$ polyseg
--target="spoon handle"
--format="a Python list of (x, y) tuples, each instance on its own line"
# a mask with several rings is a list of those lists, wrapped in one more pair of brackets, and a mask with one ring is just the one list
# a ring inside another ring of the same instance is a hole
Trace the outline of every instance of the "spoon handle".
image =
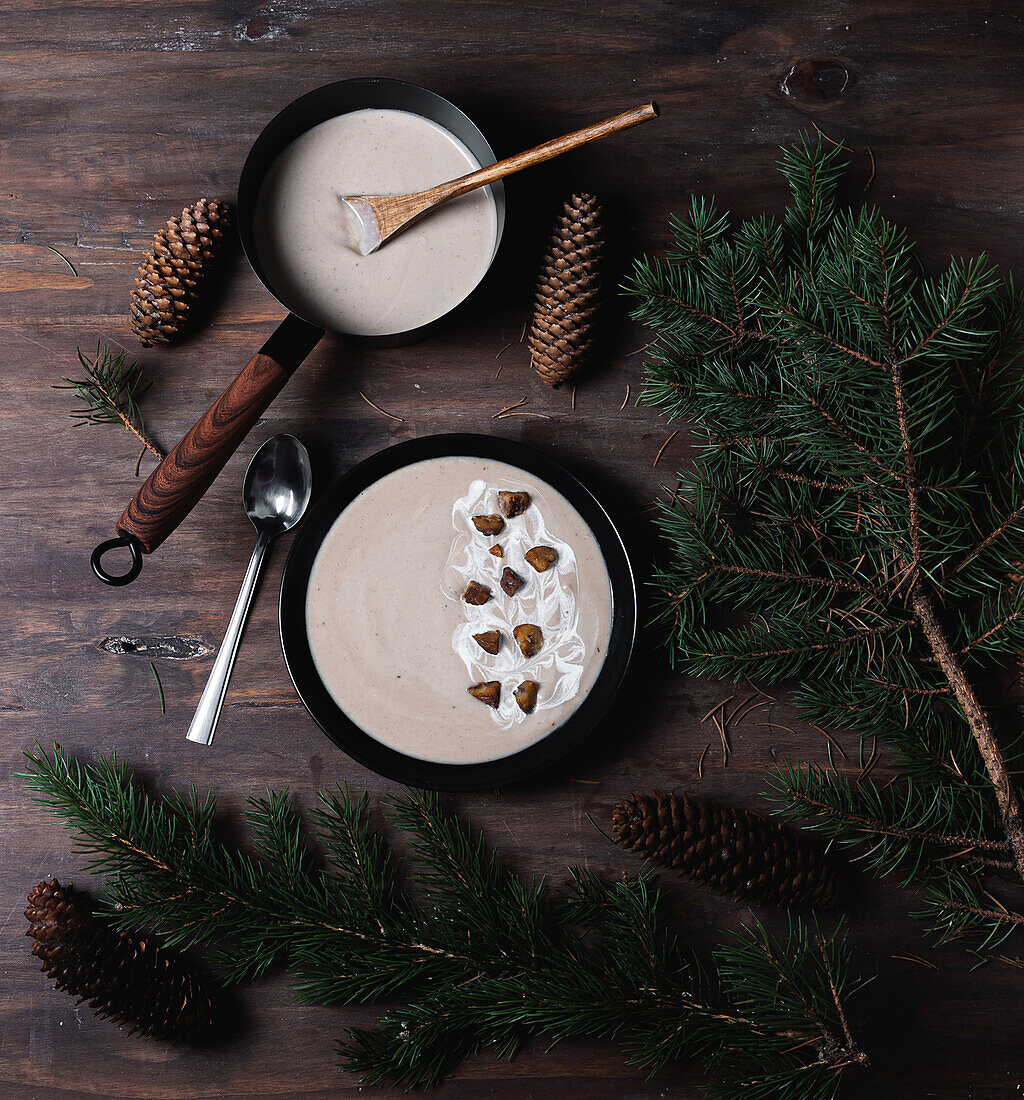
[(573, 132), (550, 140), (529, 150), (509, 157), (457, 179), (440, 185), (421, 195), (434, 195), (434, 202), (446, 201), (508, 176), (523, 169), (548, 160), (600, 138), (635, 126), (659, 116), (659, 109), (655, 103), (649, 102)]
[(208, 745), (212, 742), (236, 656), (270, 538), (264, 531), (260, 532), (220, 649), (187, 734), (187, 739), (200, 744)]

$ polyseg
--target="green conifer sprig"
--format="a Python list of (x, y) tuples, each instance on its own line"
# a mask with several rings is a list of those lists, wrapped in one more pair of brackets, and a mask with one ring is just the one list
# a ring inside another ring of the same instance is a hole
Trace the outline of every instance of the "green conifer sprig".
[[(695, 199), (688, 219), (673, 219), (669, 256), (639, 261), (627, 284), (636, 319), (655, 329), (644, 399), (693, 424), (697, 462), (682, 474), (682, 491), (660, 512), (670, 556), (655, 579), (671, 657), (691, 674), (772, 681), (799, 679), (795, 702), (802, 718), (888, 741), (902, 755), (902, 779), (886, 792), (815, 769), (782, 768), (770, 792), (786, 816), (804, 818), (861, 854), (879, 874), (897, 871), (926, 889), (934, 927), (945, 937), (975, 931), (989, 943), (1024, 921), (1024, 917), (988, 896), (1004, 877), (1024, 883), (1024, 815), (1017, 790), (1021, 772), (1017, 728), (996, 730), (984, 702), (989, 682), (1010, 655), (1024, 651), (1024, 586), (1010, 581), (1024, 555), (1024, 310), (1021, 295), (983, 258), (951, 261), (936, 277), (924, 274), (907, 235), (873, 208), (843, 209), (836, 202), (844, 165), (841, 150), (805, 140), (784, 153), (780, 166), (793, 196), (785, 214), (732, 222), (705, 199)], [(958, 837), (960, 848), (933, 839), (940, 834)]]
[(569, 888), (556, 896), (539, 879), (524, 881), (504, 867), (487, 845), (427, 794), (409, 793), (395, 802), (389, 820), (408, 839), (411, 891), (399, 884), (397, 859), (385, 838), (371, 825), (368, 798), (339, 790), (322, 792), (311, 820), (315, 839), (330, 859), (326, 865), (314, 858), (306, 832), (283, 792), (252, 800), (247, 816), (254, 849), (250, 855), (218, 839), (214, 801), (194, 794), (152, 798), (117, 761), (77, 762), (58, 749), (31, 755), (30, 789), (70, 827), (92, 870), (105, 873), (109, 916), (119, 927), (158, 935), (165, 944), (208, 948), (226, 979), (255, 980), (276, 962), (291, 968), (300, 998), (328, 1004), (402, 1002), (373, 1028), (351, 1030), (339, 1046), (341, 1064), (368, 1082), (432, 1085), (484, 1046), (510, 1057), (530, 1038), (596, 1037), (618, 1042), (629, 1061), (653, 1073), (680, 1059), (702, 1059), (710, 1073), (709, 1096), (827, 1100), (838, 1096), (845, 1069), (866, 1062), (851, 1034), (843, 1005), (862, 983), (849, 976), (844, 929), (825, 935), (816, 925), (792, 921), (787, 934), (775, 939), (756, 921), (708, 958), (698, 959), (664, 926), (658, 893), (649, 875), (611, 883), (580, 869), (569, 869)]
[(94, 357), (88, 357), (78, 348), (77, 355), (84, 375), (80, 378), (65, 377), (53, 388), (72, 390), (82, 404), (69, 414), (77, 426), (84, 424), (118, 424), (131, 434), (160, 461), (164, 455), (147, 433), (139, 403), (150, 384), (143, 381), (139, 365), (136, 361), (128, 362), (125, 350), (117, 351), (99, 341)]

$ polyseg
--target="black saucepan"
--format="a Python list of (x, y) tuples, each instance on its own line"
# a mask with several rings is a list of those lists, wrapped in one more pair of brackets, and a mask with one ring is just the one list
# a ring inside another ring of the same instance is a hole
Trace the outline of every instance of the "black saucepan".
[[(245, 254), (259, 280), (289, 313), (270, 338), (209, 409), (154, 470), (117, 522), (118, 536), (99, 545), (90, 559), (96, 576), (109, 585), (125, 585), (140, 575), (143, 554), (153, 552), (191, 511), (264, 410), (325, 333), (323, 328), (302, 317), (300, 310), (275, 288), (261, 264), (254, 215), (262, 183), (279, 154), (304, 132), (329, 119), (348, 112), (370, 108), (403, 110), (433, 120), (461, 140), (483, 167), (495, 161), (494, 153), (484, 135), (462, 111), (440, 96), (420, 86), (392, 79), (356, 79), (332, 83), (308, 93), (287, 106), (264, 128), (247, 157), (238, 186), (236, 222)], [(126, 547), (131, 555), (131, 566), (124, 574), (110, 574), (101, 563), (104, 553), (116, 547)], [(357, 339), (392, 346), (418, 338), (436, 322), (412, 331)], [(497, 241), (501, 236), (505, 211), (504, 188), (500, 182), (490, 185), (497, 211)]]
[[(619, 533), (603, 507), (579, 480), (553, 460), (518, 443), (502, 438), (468, 434), (427, 436), (393, 446), (370, 457), (349, 471), (320, 499), (299, 528), (285, 565), (280, 594), (280, 626), (283, 652), (294, 686), (308, 710), (332, 741), (360, 763), (382, 775), (407, 784), (437, 790), (466, 790), (493, 787), (517, 781), (548, 766), (580, 743), (591, 732), (609, 708), (624, 679), (633, 650), (637, 616), (637, 596), (631, 564)], [(319, 676), (310, 649), (306, 624), (306, 599), (311, 570), (323, 540), (339, 515), (364, 489), (399, 468), (428, 459), (450, 456), (468, 456), (501, 461), (522, 469), (547, 482), (565, 496), (591, 528), (604, 557), (612, 588), (613, 618), (611, 635), (604, 664), (587, 697), (565, 722), (541, 740), (512, 755), (492, 761), (469, 764), (436, 763), (408, 756), (381, 743), (351, 720), (332, 697)]]

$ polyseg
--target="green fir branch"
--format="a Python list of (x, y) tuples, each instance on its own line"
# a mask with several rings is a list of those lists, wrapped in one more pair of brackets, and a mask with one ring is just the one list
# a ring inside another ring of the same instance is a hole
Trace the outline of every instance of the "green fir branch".
[(703, 1060), (712, 1075), (709, 1096), (785, 1096), (797, 1100), (835, 1098), (846, 1070), (867, 1061), (851, 1035), (844, 1004), (862, 983), (849, 976), (843, 927), (827, 936), (815, 925), (795, 922), (780, 941), (755, 922), (705, 961), (692, 956), (663, 923), (661, 901), (649, 875), (610, 883), (584, 870), (571, 869), (569, 890), (555, 896), (540, 880), (523, 881), (502, 865), (491, 848), (427, 794), (407, 793), (392, 806), (391, 821), (407, 837), (413, 894), (400, 888), (395, 854), (371, 823), (368, 799), (341, 789), (321, 793), (311, 824), (330, 863), (321, 864), (286, 793), (269, 791), (246, 811), (253, 851), (249, 855), (217, 837), (214, 800), (195, 794), (154, 798), (117, 761), (77, 762), (57, 747), (29, 755), (28, 783), (39, 801), (64, 820), (94, 870), (106, 873), (109, 914), (116, 926), (157, 935), (165, 943), (209, 949), (231, 981), (256, 980), (275, 962), (291, 968), (300, 998), (320, 1003), (402, 1002), (372, 1028), (351, 1030), (338, 1046), (342, 1065), (369, 1083), (398, 1083), (410, 1088), (438, 1083), (467, 1057), (486, 1047), (511, 1057), (527, 1039), (589, 1037), (618, 1042), (629, 1062), (652, 1074), (680, 1059)]
[[(698, 460), (659, 517), (668, 552), (653, 577), (671, 661), (691, 674), (762, 682), (796, 680), (798, 713), (813, 724), (846, 728), (895, 748), (902, 776), (892, 787), (847, 780), (825, 771), (794, 768), (771, 782), (782, 814), (810, 819), (838, 844), (851, 846), (878, 875), (895, 871), (927, 892), (932, 927), (947, 939), (976, 932), (976, 943), (989, 944), (1019, 922), (984, 896), (990, 880), (1014, 879), (1024, 887), (1024, 812), (1017, 789), (1024, 775), (1018, 728), (996, 730), (983, 701), (989, 685), (1024, 649), (1024, 587), (1012, 581), (1024, 557), (1024, 300), (984, 257), (951, 260), (937, 277), (924, 274), (908, 235), (872, 206), (842, 209), (836, 199), (845, 164), (842, 149), (806, 139), (784, 152), (780, 166), (793, 196), (784, 217), (731, 220), (708, 199), (694, 199), (689, 219), (671, 219), (668, 258), (642, 257), (625, 285), (636, 320), (652, 328), (643, 400), (691, 423)], [(935, 841), (942, 834), (958, 838), (953, 848)]]

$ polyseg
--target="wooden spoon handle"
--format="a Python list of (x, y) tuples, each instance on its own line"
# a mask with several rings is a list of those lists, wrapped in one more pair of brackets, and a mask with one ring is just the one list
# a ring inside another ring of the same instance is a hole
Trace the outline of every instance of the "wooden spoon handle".
[(422, 193), (424, 197), (430, 194), (435, 202), (451, 199), (512, 174), (520, 170), (548, 160), (607, 135), (627, 129), (657, 117), (660, 112), (656, 103), (649, 102), (568, 134), (550, 140), (532, 149), (501, 160), (491, 165)]
[(146, 553), (151, 553), (169, 536), (199, 501), (240, 443), (297, 367), (321, 338), (324, 331), (290, 315), (204, 414), (154, 470), (122, 514), (117, 530), (138, 539)]

